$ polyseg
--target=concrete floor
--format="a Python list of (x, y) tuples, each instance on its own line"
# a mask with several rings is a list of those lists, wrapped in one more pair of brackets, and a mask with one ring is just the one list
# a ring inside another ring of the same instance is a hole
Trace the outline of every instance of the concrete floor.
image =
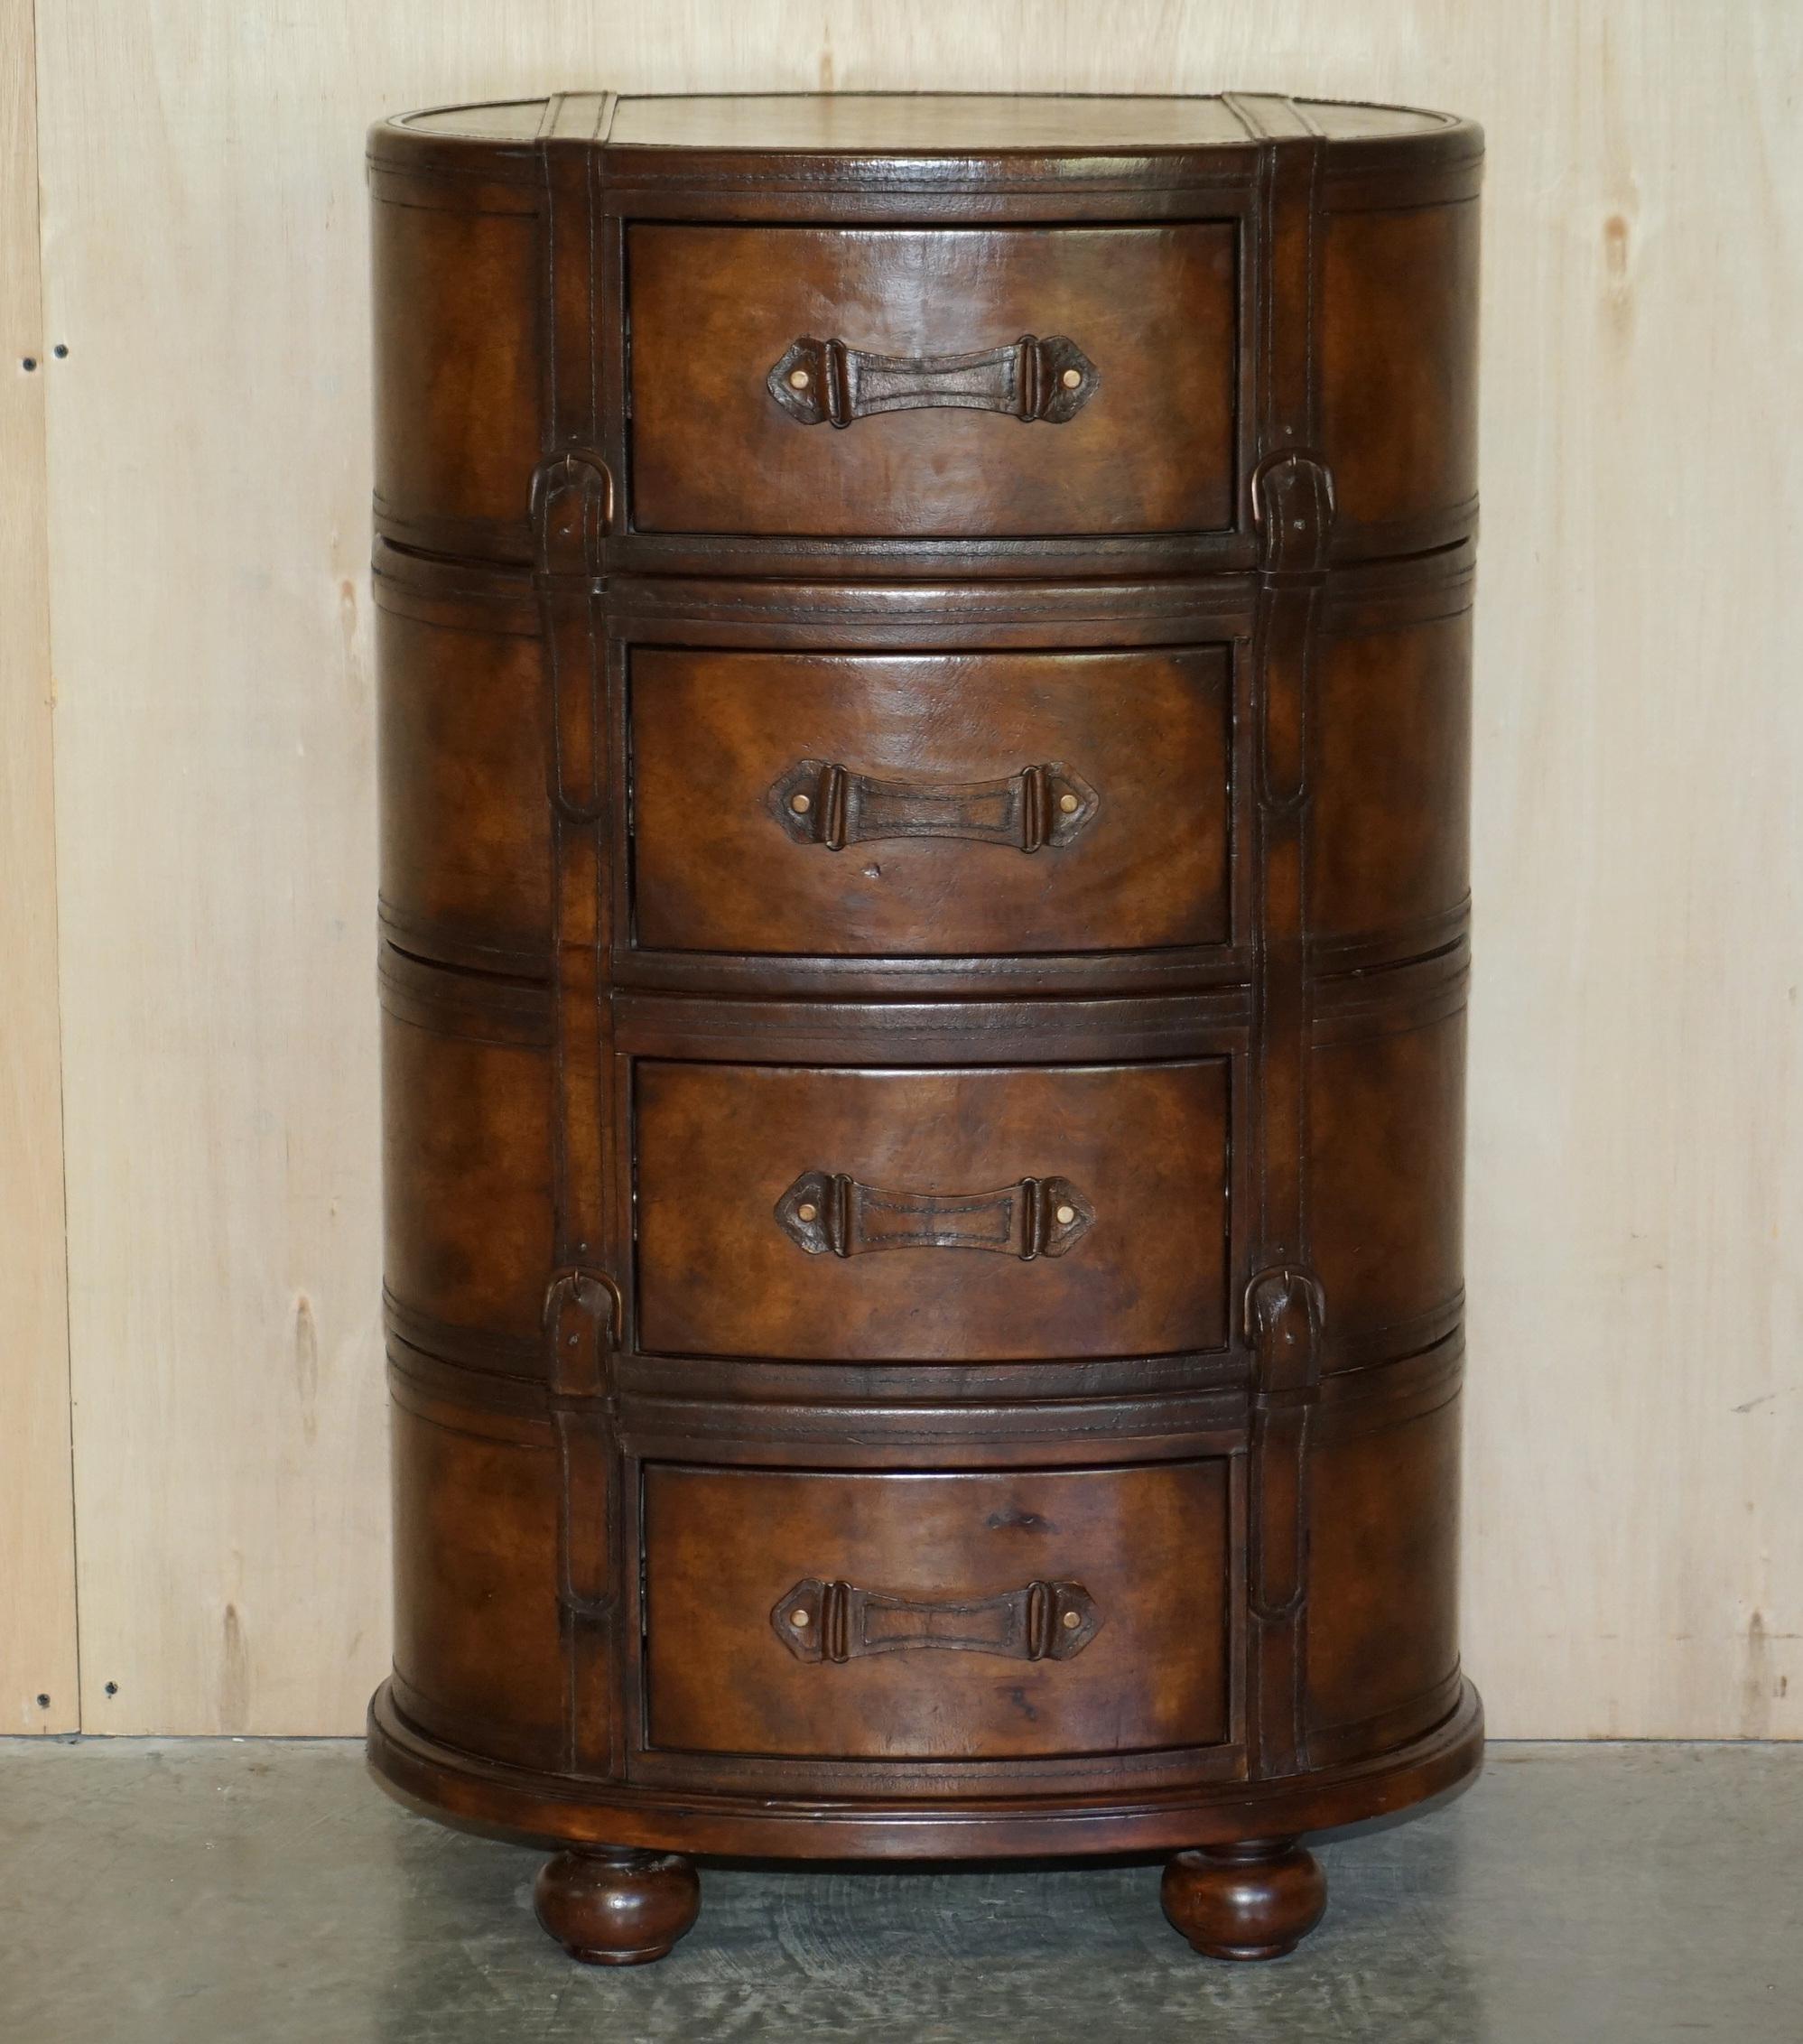
[(702, 1921), (668, 1961), (635, 1971), (589, 1971), (566, 1959), (534, 1927), (528, 1893), (539, 1854), (454, 1835), (402, 1811), (367, 1779), (358, 1746), (337, 1742), (0, 1741), (0, 2036), (12, 2044), (427, 2044), (607, 2039), (608, 2044), (882, 2039), (885, 2044), (1085, 2043), (1380, 2039), (1382, 2044), (1644, 2044), (1715, 2037), (1746, 2044), (1803, 2040), (1803, 1747), (1499, 1745), (1470, 1793), (1412, 1823), (1326, 1843), (1331, 1903), (1323, 1928), (1289, 1961), (1236, 1968), (1196, 1959), (1162, 1922), (1151, 1864), (876, 1872), (704, 1865)]

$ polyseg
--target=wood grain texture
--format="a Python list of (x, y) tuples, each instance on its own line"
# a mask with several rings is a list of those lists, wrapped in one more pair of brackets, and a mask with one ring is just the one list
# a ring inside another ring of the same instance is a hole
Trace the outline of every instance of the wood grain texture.
[(64, 1732), (79, 1728), (69, 1398), (52, 782), (51, 682), (46, 598), (44, 404), (48, 351), (41, 315), (33, 0), (0, 3), (0, 160), (8, 167), (0, 214), (0, 956), (6, 963), (5, 1023), (0, 1028), (0, 1298), (5, 1300), (5, 1339), (0, 1343), (0, 1733)]
[(1474, 887), (1481, 906), (1472, 1045), (1465, 1642), (1501, 1735), (1803, 1735), (1800, 1282), (1798, 752), (1798, 392), (1786, 339), (1803, 309), (1802, 16), (1782, 0), (1699, 10), (1677, 0), (1551, 0), (1534, 18), (1425, 0), (1264, 1), (1046, 0), (526, 5), (500, 23), (475, 0), (285, 10), (275, 25), (217, 0), (55, 0), (39, 26), (49, 310), (72, 355), (48, 384), (64, 1050), (86, 1718), (91, 1729), (349, 1731), (386, 1654), (370, 916), (375, 860), (365, 538), (369, 479), (361, 131), (382, 110), (591, 81), (637, 90), (841, 87), (1205, 90), (1233, 83), (1460, 107), (1489, 130), (1483, 266), (1485, 565), (1478, 617)]

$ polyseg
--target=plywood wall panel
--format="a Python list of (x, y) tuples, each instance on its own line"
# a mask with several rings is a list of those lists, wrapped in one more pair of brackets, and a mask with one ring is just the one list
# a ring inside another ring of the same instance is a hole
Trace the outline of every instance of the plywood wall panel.
[(44, 403), (48, 353), (40, 316), (35, 77), (32, 0), (0, 1), (0, 952), (6, 992), (0, 1024), (0, 1733), (72, 1731), (79, 1723), (69, 1401), (52, 788), (52, 731), (46, 583)]
[(1803, 1721), (1803, 1491), (1785, 1476), (1803, 1454), (1803, 1114), (1799, 1110), (1803, 817), (1794, 792), (1803, 748), (1795, 352), (1803, 228), (1803, 17), (1791, 6), (1577, 8), (1549, 49), (1545, 129), (1516, 113), (1521, 174), (1498, 176), (1492, 202), (1477, 757), (1478, 997), (1473, 1006), (1470, 1250), (1474, 1354), (1468, 1630), (1509, 1731), (1579, 1736), (1798, 1736)]
[(48, 314), (72, 350), (48, 388), (70, 1240), (83, 1658), (88, 1724), (120, 1731), (349, 1731), (386, 1657), (386, 1482), (378, 1344), (363, 125), (380, 110), (585, 83), (640, 89), (841, 87), (1205, 90), (1237, 85), (1454, 107), (1488, 125), (1476, 813), (1479, 960), (1473, 1017), (1466, 1647), (1501, 1733), (1791, 1736), (1802, 1732), (1803, 1343), (1799, 1339), (1798, 759), (1798, 410), (1786, 340), (1801, 313), (1803, 15), (1788, 1), (1547, 0), (1522, 8), (1433, 1), (712, 0), (649, 7), (606, 0), (244, 7), (225, 0), (39, 0)]

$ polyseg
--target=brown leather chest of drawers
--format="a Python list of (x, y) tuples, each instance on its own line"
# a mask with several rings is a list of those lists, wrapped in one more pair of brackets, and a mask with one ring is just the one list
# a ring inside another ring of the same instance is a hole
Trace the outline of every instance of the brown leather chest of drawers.
[(1455, 1645), (1461, 1197), (1479, 131), (1441, 115), (1279, 99), (566, 96), (408, 116), (374, 129), (388, 1329), (398, 1510), (395, 1673), (371, 1705), (370, 1754), (386, 1783), (443, 1816), (555, 1846), (537, 1889), (545, 1926), (580, 1957), (620, 1964), (660, 1956), (695, 1919), (694, 1854), (888, 1858), (1166, 1852), (1166, 1911), (1200, 1951), (1250, 1958), (1290, 1950), (1325, 1902), (1304, 1835), (1401, 1808), (1470, 1776), (1482, 1724)]

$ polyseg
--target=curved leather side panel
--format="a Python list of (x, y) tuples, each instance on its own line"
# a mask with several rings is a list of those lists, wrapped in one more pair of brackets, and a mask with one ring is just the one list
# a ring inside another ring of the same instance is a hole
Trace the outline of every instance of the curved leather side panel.
[(393, 1407), (396, 1686), (408, 1714), (425, 1732), (490, 1759), (553, 1768), (566, 1759), (566, 1686), (558, 1599), (558, 1461), (547, 1430), (539, 1440), (507, 1439), (492, 1422), (469, 1432), (423, 1417), (399, 1398)]

